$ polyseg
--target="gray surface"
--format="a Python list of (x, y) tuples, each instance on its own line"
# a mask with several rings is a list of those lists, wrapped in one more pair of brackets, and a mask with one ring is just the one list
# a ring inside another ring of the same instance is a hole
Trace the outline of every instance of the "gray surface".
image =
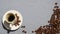
[[(27, 34), (36, 34), (31, 32), (32, 30), (36, 30), (39, 26), (48, 24), (48, 20), (49, 20), (53, 11), (52, 10), (54, 6), (54, 3), (57, 2), (59, 3), (58, 5), (60, 6), (60, 5), (59, 1), (60, 3), (60, 0), (0, 0), (0, 34), (8, 34), (6, 33), (7, 31), (3, 29), (1, 22), (2, 20), (1, 21), (2, 17), (6, 11), (11, 10), (19, 10), (17, 11), (21, 12), (22, 16), (23, 16), (24, 20), (22, 25), (25, 25), (26, 26), (25, 30), (27, 31)], [(14, 32), (9, 33), (11, 34), (25, 34), (21, 32), (22, 30), (22, 28), (18, 28), (20, 29)]]

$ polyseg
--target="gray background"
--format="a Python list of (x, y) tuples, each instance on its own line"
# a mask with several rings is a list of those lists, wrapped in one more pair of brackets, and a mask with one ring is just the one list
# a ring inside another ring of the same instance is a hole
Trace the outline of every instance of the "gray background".
[[(36, 34), (31, 32), (33, 30), (35, 30), (42, 25), (42, 26), (48, 24), (48, 20), (49, 20), (53, 12), (52, 9), (53, 11), (54, 3), (57, 2), (58, 2), (59, 7), (60, 5), (60, 0), (0, 0), (0, 34), (8, 34), (6, 33), (7, 31), (3, 29), (1, 22), (2, 20), (1, 21), (2, 17), (6, 11), (11, 10), (19, 10), (17, 11), (21, 12), (22, 15), (24, 19), (22, 20), (24, 20), (22, 24), (23, 25), (27, 26), (26, 27), (25, 30), (28, 32), (26, 34)], [(22, 28), (18, 28), (20, 29), (14, 32), (9, 33), (12, 34), (25, 34), (23, 33), (22, 32), (23, 29)]]

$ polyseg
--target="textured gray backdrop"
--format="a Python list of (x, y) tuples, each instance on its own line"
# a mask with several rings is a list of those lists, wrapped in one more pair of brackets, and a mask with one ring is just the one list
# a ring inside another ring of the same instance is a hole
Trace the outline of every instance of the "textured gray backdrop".
[[(52, 10), (54, 6), (55, 1), (56, 2), (58, 2), (59, 7), (60, 5), (60, 0), (0, 0), (0, 34), (8, 34), (6, 33), (7, 31), (3, 29), (1, 22), (2, 21), (2, 17), (6, 11), (11, 10), (19, 10), (17, 11), (21, 12), (22, 15), (24, 19), (22, 20), (24, 20), (22, 25), (25, 25), (26, 26), (25, 30), (28, 32), (26, 34), (36, 34), (31, 32), (33, 30), (35, 30), (42, 25), (42, 26), (48, 24), (48, 20), (50, 19), (52, 13), (54, 12)], [(23, 34), (25, 33), (22, 33), (22, 28), (18, 28), (20, 29), (14, 32), (9, 33), (11, 34)]]

